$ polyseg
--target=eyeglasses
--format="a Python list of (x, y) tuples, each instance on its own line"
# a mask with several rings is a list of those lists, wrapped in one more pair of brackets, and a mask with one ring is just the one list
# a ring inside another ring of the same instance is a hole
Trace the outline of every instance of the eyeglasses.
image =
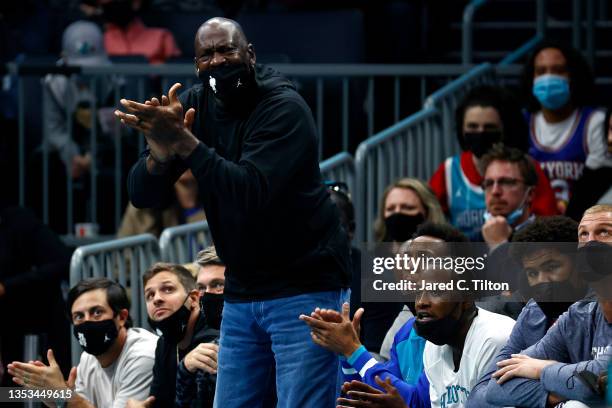
[(497, 179), (485, 179), (482, 183), (481, 187), (486, 191), (491, 190), (495, 186), (496, 182), (498, 186), (503, 189), (511, 189), (517, 187), (520, 183), (524, 183), (524, 181), (520, 179), (514, 178), (509, 178), (504, 177)]

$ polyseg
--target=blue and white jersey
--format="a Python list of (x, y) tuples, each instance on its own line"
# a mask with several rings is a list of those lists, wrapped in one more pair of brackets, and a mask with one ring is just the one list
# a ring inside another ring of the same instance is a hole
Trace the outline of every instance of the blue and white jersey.
[(541, 112), (534, 114), (527, 114), (530, 131), (530, 145), (529, 154), (541, 164), (542, 169), (548, 177), (555, 192), (556, 199), (566, 202), (570, 200), (574, 182), (582, 176), (589, 152), (588, 142), (591, 117), (598, 111), (593, 108), (584, 107), (576, 110), (569, 118), (561, 122), (552, 124), (546, 122)]
[(486, 210), (485, 195), (481, 186), (471, 183), (462, 170), (460, 160), (460, 155), (446, 158), (445, 163), (447, 199), (451, 224), (468, 236), (473, 241), (482, 241), (481, 229), (484, 222), (483, 215)]

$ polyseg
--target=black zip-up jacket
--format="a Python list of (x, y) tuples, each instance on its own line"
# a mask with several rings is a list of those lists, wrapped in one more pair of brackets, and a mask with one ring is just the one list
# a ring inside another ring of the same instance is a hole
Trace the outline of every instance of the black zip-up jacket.
[[(164, 336), (160, 336), (158, 340), (155, 355), (155, 361), (153, 369), (153, 378), (149, 395), (155, 396), (154, 407), (175, 407), (175, 401), (187, 401), (186, 405), (179, 405), (183, 407), (195, 406), (204, 408), (212, 406), (216, 381), (216, 375), (201, 373), (192, 384), (198, 386), (193, 388), (191, 382), (183, 376), (184, 380), (179, 384), (180, 388), (177, 393), (177, 373), (179, 369), (179, 364), (177, 360), (177, 344), (166, 340)], [(201, 343), (210, 343), (218, 339), (219, 331), (207, 326), (203, 312), (201, 312), (194, 329), (194, 335), (187, 349), (178, 351), (180, 364), (186, 355)]]
[(256, 90), (245, 100), (240, 114), (229, 113), (219, 106), (209, 89), (201, 84), (192, 87), (180, 96), (184, 111), (192, 107), (197, 111), (192, 131), (202, 141), (187, 160), (175, 159), (165, 175), (150, 175), (146, 169), (146, 157), (142, 158), (131, 170), (128, 182), (129, 197), (136, 207), (162, 207), (170, 201), (174, 182), (185, 169), (190, 168), (198, 182), (199, 192), (218, 254), (227, 266), (226, 273), (225, 299), (230, 302), (271, 299), (316, 291), (335, 290), (348, 287), (350, 279), (349, 241), (339, 222), (339, 213), (322, 184), (318, 161), (316, 128), (310, 109), (291, 83), (271, 68), (257, 65), (254, 71)]

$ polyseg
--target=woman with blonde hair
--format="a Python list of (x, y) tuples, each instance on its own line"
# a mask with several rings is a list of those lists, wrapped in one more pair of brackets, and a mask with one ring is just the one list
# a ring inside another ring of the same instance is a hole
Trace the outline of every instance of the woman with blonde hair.
[(387, 187), (383, 193), (379, 207), (379, 214), (374, 226), (376, 241), (403, 242), (411, 238), (418, 225), (426, 221), (437, 223), (447, 223), (438, 200), (426, 183), (416, 178), (401, 178)]

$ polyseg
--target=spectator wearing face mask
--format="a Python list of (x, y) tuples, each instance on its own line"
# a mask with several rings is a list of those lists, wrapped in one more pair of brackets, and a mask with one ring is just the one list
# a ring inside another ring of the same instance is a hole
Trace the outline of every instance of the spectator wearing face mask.
[(595, 91), (592, 73), (586, 62), (579, 52), (569, 47), (552, 42), (545, 42), (537, 47), (526, 64), (523, 74), (523, 86), (529, 112), (527, 116), (530, 131), (529, 152), (539, 162), (550, 180), (556, 196), (558, 209), (564, 213), (573, 196), (574, 186), (583, 176), (586, 167), (593, 170), (603, 167), (612, 167), (612, 156), (607, 155), (607, 146), (603, 132), (604, 112), (592, 107)]
[(536, 343), (556, 321), (572, 304), (587, 295), (587, 287), (577, 268), (575, 246), (571, 243), (577, 243), (577, 223), (569, 218), (561, 216), (539, 218), (514, 235), (510, 254), (519, 264), (521, 268), (519, 295), (528, 301), (518, 317), (508, 342), (496, 357), (473, 391), (468, 407), (483, 407), (511, 405), (510, 398), (517, 406), (542, 407), (560, 402), (559, 397), (545, 391), (540, 383), (532, 382), (533, 388), (525, 394), (518, 391), (531, 380), (520, 378), (513, 379), (501, 385), (490, 377), (497, 369), (497, 363), (507, 359)]
[[(402, 178), (387, 187), (383, 193), (379, 206), (378, 216), (374, 224), (375, 239), (380, 242), (388, 242), (393, 243), (391, 250), (398, 251), (400, 244), (411, 238), (419, 226), (426, 221), (438, 223), (445, 223), (445, 219), (437, 200), (427, 185), (419, 179), (411, 178)], [(366, 348), (370, 351), (376, 353), (380, 351), (385, 335), (404, 306), (399, 303), (384, 303), (376, 302), (372, 306), (364, 305), (363, 325), (364, 330), (362, 339)], [(351, 305), (354, 311), (358, 305)]]
[[(316, 311), (311, 317), (303, 317), (304, 321), (316, 331), (320, 331), (324, 336), (312, 338), (316, 343), (341, 355), (342, 367), (345, 382), (343, 391), (351, 390), (355, 381), (362, 382), (381, 391), (386, 389), (380, 381), (387, 381), (395, 388), (398, 395), (412, 408), (430, 407), (429, 390), (429, 383), (424, 373), (423, 358), (425, 339), (417, 334), (415, 328), (415, 305), (412, 301), (407, 305), (411, 312), (407, 317), (390, 336), (392, 343), (390, 347), (390, 360), (381, 364), (357, 339), (360, 328), (360, 313), (350, 320), (347, 311), (348, 305), (344, 306), (342, 313), (331, 310)], [(450, 225), (425, 222), (418, 227), (414, 238), (402, 246), (402, 252), (412, 257), (428, 248), (439, 249), (442, 242), (467, 242), (467, 238), (461, 233)], [(415, 282), (419, 281), (416, 274), (406, 278)], [(349, 404), (346, 399), (339, 399), (338, 404)], [(352, 400), (351, 404), (358, 404)]]
[[(155, 365), (153, 369), (153, 380), (149, 396), (145, 401), (129, 400), (127, 407), (131, 408), (142, 407), (165, 407), (177, 405), (183, 407), (212, 407), (216, 378), (218, 349), (217, 340), (219, 331), (210, 327), (200, 305), (200, 294), (196, 287), (196, 281), (190, 272), (181, 265), (162, 263), (155, 263), (143, 276), (144, 295), (150, 324), (160, 335), (155, 353)], [(180, 382), (177, 388), (177, 371), (183, 371), (184, 376), (195, 375), (198, 370), (203, 372), (197, 376), (198, 382), (190, 381), (191, 386), (186, 386), (188, 382)]]
[[(415, 306), (416, 310), (416, 320), (414, 324), (417, 334), (427, 340), (423, 354), (424, 371), (430, 384), (430, 398), (432, 407), (462, 407), (469, 403), (473, 388), (489, 366), (492, 360), (506, 343), (508, 339), (515, 322), (509, 317), (489, 312), (475, 306), (471, 292), (462, 292), (460, 296), (455, 290), (430, 290), (426, 289), (417, 295)], [(420, 273), (420, 279), (433, 283), (449, 283), (456, 279), (455, 271), (424, 268)], [(469, 282), (471, 273), (467, 270), (460, 278)]]
[(145, 26), (138, 16), (143, 4), (143, 0), (98, 0), (96, 8), (86, 4), (82, 4), (81, 8), (88, 14), (100, 15), (105, 24), (104, 44), (109, 56), (143, 55), (152, 64), (164, 63), (168, 58), (179, 57), (181, 53), (171, 32), (162, 28), (153, 28)]
[[(519, 354), (515, 354), (497, 364), (497, 369), (488, 385), (487, 398), (492, 403), (514, 406), (522, 406), (520, 401), (541, 395), (536, 406), (546, 406), (551, 395), (560, 397), (552, 401), (552, 405), (560, 401), (577, 401), (579, 406), (597, 406), (603, 403), (604, 390), (601, 386), (602, 378), (612, 356), (612, 275), (610, 271), (610, 244), (612, 240), (612, 205), (596, 205), (586, 210), (578, 228), (578, 261), (583, 257), (585, 263), (581, 267), (582, 276), (590, 282), (596, 295), (596, 301), (583, 301), (574, 303), (556, 322), (539, 341)], [(510, 395), (498, 392), (498, 386), (509, 384), (515, 379), (525, 380)], [(588, 271), (584, 269), (587, 263), (589, 267)]]
[(49, 366), (38, 361), (26, 363), (16, 362), (8, 365), (10, 373), (18, 385), (28, 388), (38, 388), (63, 390), (70, 388), (74, 390), (73, 397), (68, 406), (76, 406), (86, 408), (103, 407), (124, 408), (129, 398), (143, 399), (148, 395), (153, 375), (153, 368), (157, 336), (141, 328), (133, 328), (129, 314), (130, 304), (124, 288), (120, 285), (105, 278), (94, 278), (79, 282), (68, 293), (67, 303), (74, 334), (83, 350), (78, 367), (73, 367), (66, 382), (51, 350), (47, 354)]
[(401, 243), (411, 238), (419, 225), (425, 221), (429, 221), (442, 224), (445, 220), (438, 201), (426, 184), (420, 180), (412, 178), (403, 178), (388, 186), (383, 193), (380, 201), (378, 218), (375, 222), (375, 239), (380, 242), (396, 242)]
[[(200, 309), (209, 328), (220, 330), (224, 300), (223, 294), (225, 282), (225, 265), (218, 256), (213, 245), (199, 252), (195, 264), (197, 268), (196, 277), (196, 288), (200, 294)], [(186, 356), (184, 364), (179, 364), (177, 372), (175, 407), (190, 407), (194, 401), (203, 401), (215, 390), (210, 388), (213, 384), (208, 379), (207, 368), (200, 363), (205, 356), (205, 349), (210, 347), (206, 344), (200, 344), (194, 351)], [(219, 340), (213, 340), (214, 344)]]
[[(490, 86), (473, 88), (456, 110), (455, 115), (458, 142), (463, 151), (460, 155), (449, 157), (439, 166), (429, 182), (450, 222), (464, 233), (473, 241), (482, 241), (481, 228), (484, 222), (482, 218), (486, 208), (484, 193), (482, 186), (483, 177), (482, 158), (497, 142), (526, 152), (528, 147), (528, 131), (524, 123), (519, 107), (504, 89)], [(553, 192), (547, 178), (541, 170), (537, 168), (538, 174), (534, 197), (531, 210), (538, 215), (553, 215), (557, 213)]]
[(517, 149), (508, 148), (500, 145), (491, 150), (482, 158), (482, 164), (484, 171), (484, 177), (482, 187), (485, 193), (486, 210), (483, 216), (485, 221), (482, 227), (482, 235), (486, 243), (492, 248), (509, 241), (512, 234), (532, 222), (536, 217), (531, 211), (531, 203), (533, 199), (535, 186), (537, 182), (537, 174), (533, 162), (523, 153)]

